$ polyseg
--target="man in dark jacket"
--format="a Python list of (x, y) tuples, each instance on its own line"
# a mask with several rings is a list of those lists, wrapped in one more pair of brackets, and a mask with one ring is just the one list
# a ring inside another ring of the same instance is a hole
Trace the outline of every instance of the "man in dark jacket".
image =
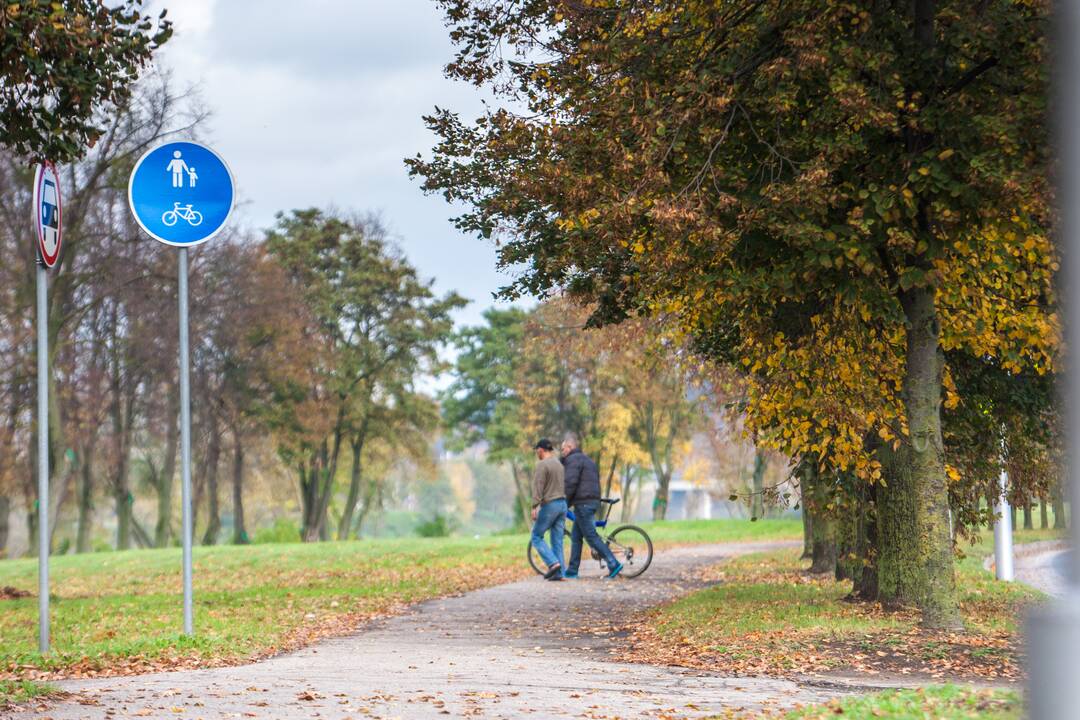
[(566, 500), (567, 505), (573, 509), (574, 521), (571, 537), (571, 551), (569, 563), (564, 574), (565, 578), (577, 578), (584, 540), (602, 557), (609, 571), (608, 578), (613, 580), (623, 568), (597, 533), (595, 525), (595, 517), (599, 509), (601, 497), (599, 471), (595, 462), (581, 451), (578, 438), (573, 433), (567, 433), (561, 446)]

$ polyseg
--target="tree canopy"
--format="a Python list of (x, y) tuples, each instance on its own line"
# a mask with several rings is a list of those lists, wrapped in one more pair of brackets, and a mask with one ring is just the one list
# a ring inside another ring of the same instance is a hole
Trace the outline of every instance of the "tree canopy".
[(124, 105), (141, 70), (173, 32), (164, 10), (155, 18), (143, 12), (144, 0), (107, 3), (96, 0), (64, 0), (60, 2), (26, 0), (6, 3), (0, 11), (0, 80), (0, 142), (14, 151), (38, 159), (67, 162), (81, 157), (104, 133), (102, 109)]

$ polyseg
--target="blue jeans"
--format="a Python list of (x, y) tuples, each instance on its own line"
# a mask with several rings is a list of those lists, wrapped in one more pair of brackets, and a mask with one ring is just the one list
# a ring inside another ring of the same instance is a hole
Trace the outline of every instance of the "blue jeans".
[(598, 534), (595, 525), (595, 517), (600, 505), (600, 501), (585, 501), (574, 505), (574, 523), (571, 535), (571, 550), (569, 566), (565, 569), (567, 573), (574, 574), (578, 572), (582, 553), (583, 539), (601, 556), (610, 572), (618, 563), (613, 554)]
[[(563, 535), (567, 508), (565, 499), (557, 499), (540, 506), (532, 531), (531, 542), (545, 564), (550, 566), (556, 563), (564, 567)], [(544, 533), (550, 531), (551, 546), (544, 539)]]

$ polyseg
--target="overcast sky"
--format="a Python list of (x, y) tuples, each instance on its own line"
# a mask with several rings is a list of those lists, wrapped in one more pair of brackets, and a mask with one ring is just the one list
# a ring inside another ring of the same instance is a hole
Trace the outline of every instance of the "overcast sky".
[(456, 290), (473, 301), (457, 320), (472, 324), (493, 301), (490, 295), (509, 279), (495, 270), (495, 254), (491, 243), (458, 234), (448, 219), (455, 213), (440, 196), (424, 196), (406, 172), (402, 159), (430, 149), (434, 140), (420, 118), (437, 106), (457, 109), (471, 119), (483, 110), (477, 89), (445, 79), (441, 69), (453, 54), (440, 12), (432, 0), (162, 0), (177, 31), (159, 56), (159, 65), (172, 71), (180, 86), (197, 85), (212, 115), (205, 136), (231, 166), (243, 203), (237, 220), (255, 229), (268, 227), (277, 211), (314, 206), (380, 212), (410, 260), (424, 277), (435, 279), (438, 292)]

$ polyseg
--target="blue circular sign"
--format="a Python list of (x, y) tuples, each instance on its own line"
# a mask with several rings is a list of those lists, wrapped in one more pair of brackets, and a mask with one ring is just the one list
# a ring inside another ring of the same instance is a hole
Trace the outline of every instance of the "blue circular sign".
[(128, 195), (130, 208), (137, 222), (152, 237), (166, 244), (177, 246), (192, 246), (208, 240), (222, 229), (233, 207), (235, 194), (231, 172), (219, 155), (203, 145), (191, 142), (170, 142), (150, 150), (141, 157), (134, 167), (129, 182)]

